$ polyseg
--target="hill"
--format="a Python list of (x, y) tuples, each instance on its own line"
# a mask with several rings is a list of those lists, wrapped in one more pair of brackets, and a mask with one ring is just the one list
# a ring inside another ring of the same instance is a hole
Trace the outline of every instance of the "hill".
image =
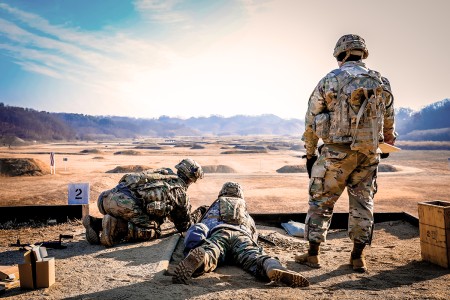
[[(185, 119), (162, 116), (156, 119), (149, 119), (113, 116), (97, 116), (69, 113), (52, 113), (25, 108), (9, 106), (0, 103), (0, 141), (4, 144), (13, 144), (17, 139), (46, 141), (65, 140), (102, 140), (120, 138), (158, 137), (192, 136), (261, 135), (281, 135), (300, 136), (304, 130), (304, 121), (300, 119), (283, 119), (277, 116), (270, 114), (255, 116), (238, 115), (230, 117), (224, 117), (215, 115), (208, 117), (193, 117)], [(445, 99), (425, 107), (419, 111), (414, 111), (408, 108), (400, 108), (396, 110), (396, 129), (399, 134), (399, 140), (428, 141), (450, 141), (450, 99)]]
[(411, 140), (420, 141), (424, 140), (435, 141), (450, 141), (450, 100), (449, 98), (429, 105), (416, 112), (409, 109), (401, 108), (396, 111), (396, 129), (402, 140)]

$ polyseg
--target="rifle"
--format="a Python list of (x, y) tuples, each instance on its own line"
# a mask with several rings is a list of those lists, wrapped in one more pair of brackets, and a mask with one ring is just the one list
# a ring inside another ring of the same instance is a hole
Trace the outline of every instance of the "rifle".
[(62, 239), (73, 239), (73, 235), (68, 235), (60, 234), (59, 236), (59, 240), (55, 241), (44, 241), (39, 243), (39, 242), (32, 244), (27, 243), (23, 244), (20, 241), (20, 239), (17, 239), (17, 242), (14, 244), (9, 244), (10, 247), (20, 247), (19, 251), (20, 250), (29, 250), (26, 248), (28, 248), (34, 245), (35, 246), (39, 246), (37, 245), (51, 249), (63, 249), (67, 248), (67, 246), (62, 244)]

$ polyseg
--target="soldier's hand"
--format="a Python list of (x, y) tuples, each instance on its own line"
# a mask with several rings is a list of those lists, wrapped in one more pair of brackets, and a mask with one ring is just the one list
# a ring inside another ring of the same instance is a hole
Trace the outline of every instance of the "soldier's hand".
[(317, 160), (318, 159), (317, 155), (314, 155), (310, 158), (305, 158), (307, 159), (306, 166), (309, 178), (311, 178), (312, 169), (314, 164)]
[(385, 159), (388, 158), (389, 154), (390, 153), (381, 153), (380, 156), (381, 159)]
[(210, 206), (204, 205), (202, 206), (201, 206), (196, 209), (191, 213), (191, 217), (192, 223), (196, 223), (200, 222), (203, 216), (206, 212)]

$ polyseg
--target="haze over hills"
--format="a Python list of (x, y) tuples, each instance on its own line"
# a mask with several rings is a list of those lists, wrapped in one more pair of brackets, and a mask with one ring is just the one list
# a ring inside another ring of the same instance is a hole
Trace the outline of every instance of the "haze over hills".
[[(300, 136), (304, 129), (304, 121), (300, 119), (292, 119), (286, 120), (271, 114), (256, 116), (237, 115), (232, 117), (213, 116), (207, 117), (193, 117), (186, 119), (162, 116), (157, 119), (149, 119), (113, 116), (96, 116), (68, 113), (52, 113), (25, 108), (4, 105), (0, 102), (0, 139), (3, 139), (3, 143), (8, 143), (5, 139), (19, 138), (25, 140), (51, 141), (60, 140), (96, 140), (120, 138), (193, 136), (256, 135), (283, 135)], [(396, 130), (399, 134), (399, 140), (430, 141), (450, 141), (450, 99), (447, 98), (416, 111), (406, 108), (397, 108), (396, 113)]]

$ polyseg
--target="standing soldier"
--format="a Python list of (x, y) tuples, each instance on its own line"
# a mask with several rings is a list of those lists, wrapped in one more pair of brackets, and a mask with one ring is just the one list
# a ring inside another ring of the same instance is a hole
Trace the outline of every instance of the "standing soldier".
[(116, 187), (101, 193), (97, 202), (99, 211), (104, 215), (103, 219), (87, 216), (82, 220), (86, 230), (86, 240), (92, 244), (101, 244), (105, 246), (112, 246), (122, 241), (143, 241), (158, 238), (161, 232), (160, 225), (168, 218), (174, 222), (176, 229), (180, 232), (187, 230), (191, 224), (196, 222), (206, 210), (203, 206), (191, 213), (191, 207), (188, 195), (186, 193), (190, 184), (203, 177), (203, 171), (200, 165), (190, 158), (183, 160), (175, 166), (177, 170), (177, 175), (169, 168), (150, 170), (139, 173), (127, 174), (123, 176)]
[[(320, 243), (325, 242), (333, 211), (334, 205), (346, 187), (349, 197), (349, 219), (348, 234), (354, 245), (351, 254), (350, 263), (355, 271), (365, 272), (367, 268), (363, 253), (365, 246), (371, 244), (374, 220), (373, 215), (373, 199), (377, 190), (376, 179), (379, 159), (388, 157), (388, 153), (380, 153), (379, 146), (382, 142), (393, 145), (396, 138), (394, 127), (394, 111), (393, 98), (389, 81), (377, 72), (367, 68), (361, 60), (368, 57), (368, 51), (364, 39), (353, 33), (341, 37), (337, 42), (333, 55), (337, 60), (339, 68), (328, 73), (318, 84), (310, 97), (305, 120), (305, 131), (302, 139), (305, 143), (308, 172), (310, 177), (309, 192), (309, 208), (306, 219), (305, 237), (309, 242), (309, 249), (307, 253), (296, 256), (296, 261), (314, 267), (320, 267), (319, 254)], [(323, 147), (319, 148), (319, 157), (315, 154), (320, 137), (323, 141)]]

